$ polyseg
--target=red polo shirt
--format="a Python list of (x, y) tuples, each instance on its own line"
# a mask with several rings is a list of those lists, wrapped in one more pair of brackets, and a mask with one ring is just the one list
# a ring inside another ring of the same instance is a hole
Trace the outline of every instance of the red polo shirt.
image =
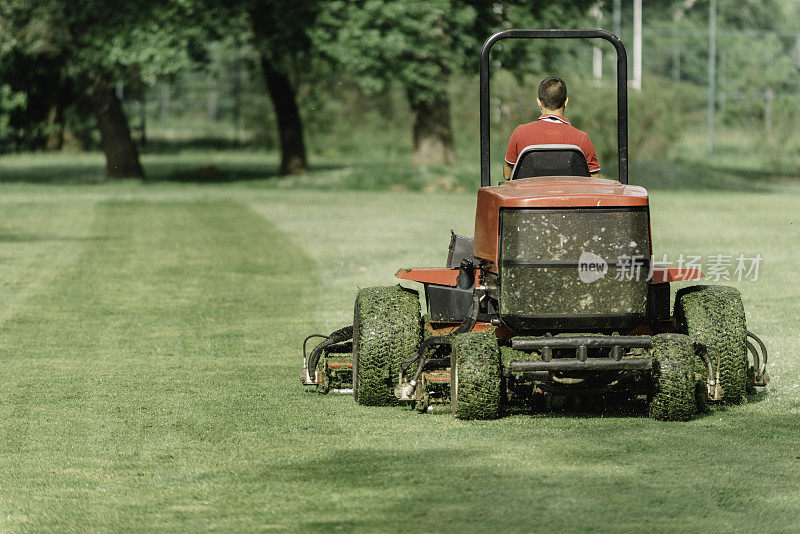
[(578, 146), (583, 152), (587, 160), (588, 166), (591, 173), (599, 172), (600, 168), (595, 149), (588, 135), (584, 132), (572, 126), (566, 118), (556, 115), (541, 115), (537, 121), (518, 126), (511, 135), (505, 159), (508, 164), (514, 165), (520, 152), (529, 145), (548, 144), (568, 144)]

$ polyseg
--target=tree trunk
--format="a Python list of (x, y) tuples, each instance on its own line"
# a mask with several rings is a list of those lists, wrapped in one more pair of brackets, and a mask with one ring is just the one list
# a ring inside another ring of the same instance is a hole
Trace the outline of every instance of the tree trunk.
[(410, 93), (409, 99), (413, 115), (413, 132), (414, 150), (413, 161), (415, 165), (452, 165), (456, 163), (453, 141), (450, 112), (449, 98), (446, 96), (432, 100), (418, 100)]
[(64, 143), (64, 126), (63, 109), (60, 103), (53, 103), (50, 108), (47, 119), (48, 129), (48, 133), (45, 145), (45, 150), (50, 151), (58, 151), (62, 150)]
[(281, 148), (281, 162), (280, 173), (284, 175), (289, 174), (298, 174), (307, 172), (307, 160), (303, 132), (302, 122), (295, 98), (295, 92), (287, 76), (273, 67), (272, 63), (266, 55), (261, 54), (261, 63), (267, 87), (276, 113), (278, 124), (278, 130)]
[(89, 101), (100, 132), (107, 165), (107, 178), (144, 178), (144, 172), (140, 164), (138, 151), (132, 139), (127, 119), (122, 108), (121, 103), (113, 91), (105, 81), (97, 80), (90, 87), (88, 91)]

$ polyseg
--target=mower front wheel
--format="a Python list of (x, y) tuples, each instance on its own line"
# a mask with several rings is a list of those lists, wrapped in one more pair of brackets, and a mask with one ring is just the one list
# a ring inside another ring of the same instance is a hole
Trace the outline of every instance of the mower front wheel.
[(689, 421), (697, 410), (695, 399), (695, 390), (694, 363), (695, 355), (693, 342), (688, 336), (680, 334), (661, 334), (653, 337), (653, 347), (652, 351), (653, 363), (652, 373), (653, 383), (653, 390), (649, 407), (649, 414), (652, 418), (665, 421)]
[[(735, 288), (728, 286), (698, 285), (682, 288), (677, 292), (675, 302), (675, 315), (680, 331), (690, 336), (692, 340), (706, 346), (710, 357), (715, 367), (719, 366), (719, 382), (724, 392), (722, 401), (728, 404), (738, 404), (747, 390), (747, 333), (744, 309), (739, 291)], [(699, 366), (700, 374), (706, 379), (708, 374), (704, 366)]]
[(495, 334), (470, 332), (456, 335), (452, 342), (451, 389), (451, 405), (453, 414), (456, 418), (464, 420), (483, 419), (493, 419), (500, 415), (501, 383), (501, 371), (500, 352)]
[(353, 391), (356, 402), (363, 405), (381, 406), (397, 404), (393, 389), (398, 377), (400, 362), (412, 356), (416, 351), (422, 336), (420, 307), (418, 292), (397, 286), (363, 288), (358, 291), (354, 307), (353, 340)]

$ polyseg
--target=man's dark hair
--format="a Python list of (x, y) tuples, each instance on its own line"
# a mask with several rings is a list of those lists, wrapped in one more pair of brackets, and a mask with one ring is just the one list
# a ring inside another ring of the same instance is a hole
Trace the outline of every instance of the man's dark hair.
[(539, 86), (538, 93), (538, 97), (544, 107), (551, 110), (556, 110), (563, 107), (567, 97), (567, 90), (565, 82), (562, 79), (554, 77), (549, 77), (542, 81)]

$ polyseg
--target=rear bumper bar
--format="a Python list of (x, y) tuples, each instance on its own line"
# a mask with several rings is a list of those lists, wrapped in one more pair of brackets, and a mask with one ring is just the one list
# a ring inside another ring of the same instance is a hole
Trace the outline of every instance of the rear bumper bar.
[(512, 348), (519, 350), (541, 350), (547, 347), (554, 349), (575, 349), (581, 346), (589, 348), (611, 348), (618, 346), (625, 348), (652, 348), (652, 336), (641, 336), (599, 335), (597, 336), (577, 336), (521, 338), (516, 338), (512, 340)]
[[(624, 357), (628, 349), (648, 349), (652, 347), (652, 336), (597, 335), (574, 335), (568, 336), (521, 337), (512, 339), (512, 349), (524, 351), (538, 351), (541, 355), (541, 361), (511, 361), (505, 365), (507, 372), (593, 371), (634, 370), (647, 370), (652, 368), (652, 360), (648, 357)], [(589, 357), (589, 349), (611, 349), (602, 357)], [(554, 357), (553, 350), (559, 350), (564, 357), (563, 350), (574, 351), (575, 358), (563, 357)]]
[(511, 372), (550, 371), (595, 371), (618, 370), (648, 370), (652, 368), (652, 358), (628, 358), (617, 360), (606, 358), (589, 358), (584, 361), (572, 358), (555, 358), (549, 361), (513, 361), (506, 364), (506, 369)]

